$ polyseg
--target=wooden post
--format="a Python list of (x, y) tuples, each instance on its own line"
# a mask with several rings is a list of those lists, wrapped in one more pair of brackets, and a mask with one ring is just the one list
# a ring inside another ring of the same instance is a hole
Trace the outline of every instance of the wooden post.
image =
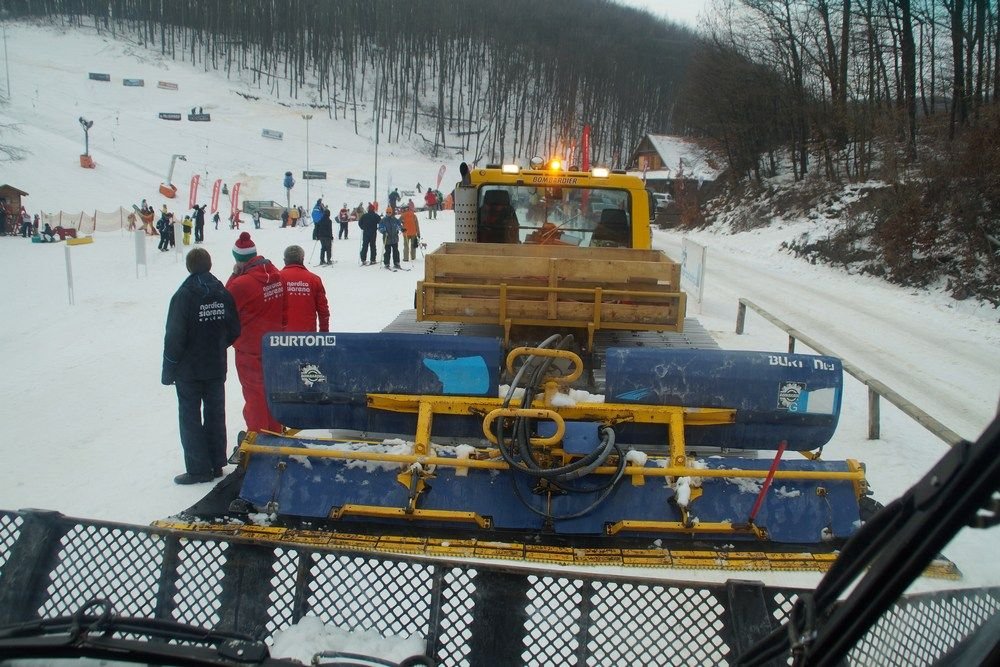
[(788, 340), (788, 353), (790, 354), (794, 353), (795, 349), (795, 345), (796, 339), (791, 335), (789, 335)]
[(741, 336), (744, 332), (744, 329), (746, 313), (746, 305), (741, 299), (738, 303), (738, 310), (735, 333)]
[(879, 395), (870, 385), (868, 388), (868, 440), (876, 440), (880, 438), (880, 408)]

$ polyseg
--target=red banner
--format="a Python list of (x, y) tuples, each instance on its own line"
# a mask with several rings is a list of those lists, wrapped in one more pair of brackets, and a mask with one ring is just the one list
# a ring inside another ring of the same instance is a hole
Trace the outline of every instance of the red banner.
[(238, 200), (239, 191), (240, 187), (240, 183), (236, 182), (231, 190), (231, 211), (234, 213), (239, 211)]
[(446, 170), (446, 165), (442, 164), (440, 168), (437, 176), (437, 180), (436, 189), (440, 189), (440, 184), (442, 180)]
[(191, 180), (189, 198), (189, 209), (193, 209), (197, 201), (197, 194), (200, 182), (200, 174), (194, 174)]
[(217, 179), (214, 183), (212, 188), (211, 203), (211, 212), (214, 213), (218, 210), (218, 205), (220, 190), (222, 182), (222, 179)]

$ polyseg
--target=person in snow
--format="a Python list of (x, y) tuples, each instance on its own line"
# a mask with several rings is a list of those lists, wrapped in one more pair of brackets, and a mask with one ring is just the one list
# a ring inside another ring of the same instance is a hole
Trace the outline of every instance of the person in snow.
[(42, 242), (55, 242), (55, 233), (48, 222), (46, 222), (41, 233), (41, 238)]
[(205, 214), (207, 205), (194, 205), (194, 240), (197, 245), (204, 241), (204, 236)]
[(232, 274), (225, 285), (234, 298), (241, 326), (241, 332), (234, 345), (236, 366), (245, 401), (243, 413), (248, 430), (281, 432), (281, 425), (271, 414), (268, 408), (264, 390), (262, 360), (262, 337), (266, 332), (282, 331), (284, 293), (278, 269), (267, 259), (258, 255), (250, 234), (244, 230), (236, 241), (233, 252), (236, 263)]
[(426, 210), (428, 211), (428, 219), (436, 219), (437, 196), (432, 188), (427, 188), (424, 198)]
[[(376, 264), (376, 236), (381, 221), (374, 204), (369, 204), (367, 212), (359, 218), (358, 224), (362, 231), (362, 243), (360, 256), (362, 265), (372, 264)], [(370, 255), (370, 261), (366, 261), (366, 257)]]
[(255, 229), (261, 229), (261, 215), (260, 211), (256, 210), (252, 214), (252, 219)]
[(322, 218), (323, 211), (327, 208), (323, 205), (322, 199), (318, 199), (315, 204), (311, 212), (311, 218), (314, 225)]
[(213, 216), (213, 220), (215, 229), (218, 230), (218, 226), (221, 220), (220, 212), (216, 211)]
[(400, 269), (399, 239), (403, 230), (401, 221), (395, 217), (393, 207), (389, 206), (386, 210), (386, 215), (379, 224), (379, 230), (383, 235), (385, 249), (384, 250), (383, 263), (384, 268), (389, 268), (391, 257), (393, 268)]
[(279, 274), (285, 292), (283, 318), (283, 327), (284, 331), (307, 332), (328, 332), (330, 313), (325, 289), (321, 277), (308, 270), (304, 265), (304, 251), (301, 246), (291, 245), (285, 249), (283, 258), (285, 266)]
[(394, 188), (392, 192), (388, 196), (389, 208), (392, 208), (394, 210), (398, 210), (398, 204), (401, 196), (398, 190), (398, 188)]
[(324, 209), (318, 222), (315, 223), (312, 238), (319, 241), (321, 248), (319, 265), (332, 265), (331, 249), (333, 237), (332, 222), (329, 210)]
[(20, 230), (22, 238), (27, 238), (31, 236), (32, 220), (31, 215), (26, 211), (25, 207), (22, 206), (20, 210), (21, 226)]
[(167, 211), (165, 205), (162, 210), (161, 215), (156, 224), (156, 229), (160, 236), (158, 247), (158, 250), (165, 252), (169, 250), (169, 231), (171, 227), (171, 219), (172, 214)]
[(339, 227), (338, 236), (338, 240), (344, 240), (348, 239), (348, 227), (350, 220), (351, 213), (345, 201), (337, 216), (337, 220)]
[(173, 482), (184, 485), (207, 482), (221, 476), (226, 460), (225, 383), (227, 372), (227, 349), (240, 336), (240, 324), (234, 299), (218, 279), (210, 273), (212, 263), (208, 251), (202, 248), (194, 248), (186, 255), (186, 265), (189, 275), (171, 299), (167, 314), (161, 377), (162, 385), (174, 385), (177, 393), (180, 437), (186, 472), (175, 477)]
[(412, 204), (402, 212), (400, 219), (402, 224), (404, 240), (403, 251), (403, 261), (408, 261), (415, 260), (417, 256), (417, 250), (420, 234), (420, 230), (418, 220)]
[(182, 221), (182, 226), (183, 234), (182, 243), (186, 246), (191, 244), (191, 240), (194, 223), (191, 217), (186, 215)]
[(301, 214), (300, 207), (296, 206), (289, 211), (289, 226), (294, 227), (298, 226), (298, 222)]

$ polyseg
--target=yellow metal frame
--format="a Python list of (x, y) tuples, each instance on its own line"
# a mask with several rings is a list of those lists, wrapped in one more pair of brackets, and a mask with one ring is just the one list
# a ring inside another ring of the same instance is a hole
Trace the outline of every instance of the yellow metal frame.
[[(760, 550), (672, 549), (654, 546), (625, 548), (617, 547), (586, 548), (473, 538), (436, 538), (382, 534), (376, 535), (238, 524), (195, 523), (172, 520), (157, 520), (152, 525), (156, 528), (190, 534), (203, 534), (248, 540), (259, 544), (303, 547), (338, 552), (384, 553), (426, 557), (523, 561), (559, 565), (586, 566), (612, 566), (638, 568), (672, 568), (741, 571), (801, 571), (824, 572), (836, 562), (837, 554), (833, 552), (786, 551), (770, 552)], [(940, 558), (925, 569), (924, 576), (941, 579), (960, 580), (961, 574), (952, 562)]]

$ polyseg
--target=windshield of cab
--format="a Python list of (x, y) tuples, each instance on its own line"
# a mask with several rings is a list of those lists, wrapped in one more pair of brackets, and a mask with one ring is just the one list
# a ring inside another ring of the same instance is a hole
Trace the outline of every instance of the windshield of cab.
[(556, 244), (576, 246), (631, 247), (632, 225), (629, 193), (625, 190), (595, 187), (496, 185), (482, 185), (479, 192), (478, 242), (545, 244)]

